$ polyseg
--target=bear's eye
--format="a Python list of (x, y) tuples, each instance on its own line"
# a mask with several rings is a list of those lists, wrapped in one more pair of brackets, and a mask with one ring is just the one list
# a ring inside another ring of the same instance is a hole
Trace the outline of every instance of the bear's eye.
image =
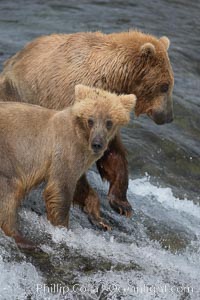
[(166, 93), (167, 92), (169, 88), (169, 84), (165, 83), (166, 84), (162, 84), (160, 88), (160, 89), (162, 93)]
[(106, 123), (106, 128), (109, 130), (112, 128), (113, 124), (111, 120), (107, 120)]
[(89, 118), (88, 121), (88, 125), (91, 129), (92, 128), (94, 124), (94, 120), (91, 118)]

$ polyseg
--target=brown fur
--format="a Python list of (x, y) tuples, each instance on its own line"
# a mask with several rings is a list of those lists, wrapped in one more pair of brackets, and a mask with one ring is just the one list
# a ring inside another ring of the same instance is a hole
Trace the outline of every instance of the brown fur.
[[(170, 43), (168, 38), (164, 37), (159, 39), (153, 36), (136, 31), (107, 34), (95, 32), (53, 35), (40, 37), (29, 44), (5, 63), (0, 82), (0, 94), (1, 98), (8, 101), (14, 97), (18, 101), (22, 101), (40, 105), (48, 108), (61, 109), (73, 103), (74, 99), (74, 85), (80, 83), (101, 88), (112, 92), (125, 94), (134, 93), (138, 98), (135, 111), (137, 116), (145, 113), (157, 123), (161, 124), (172, 121), (173, 117), (172, 100), (172, 93), (174, 81), (173, 74), (167, 52)], [(128, 172), (124, 149), (118, 135), (110, 144), (109, 150), (98, 164), (101, 175), (111, 183), (109, 197), (110, 203), (114, 209), (114, 201), (117, 211), (129, 215), (131, 208), (126, 199), (126, 191), (128, 184)], [(83, 202), (83, 195), (76, 196), (76, 201)], [(163, 92), (163, 86), (168, 85), (168, 90)], [(85, 205), (89, 194), (85, 192)], [(117, 210), (118, 203), (122, 203)], [(84, 178), (82, 184), (86, 184)], [(92, 194), (90, 187), (90, 195)]]
[[(53, 35), (41, 37), (32, 42), (5, 63), (3, 74), (2, 74), (5, 81), (8, 96), (13, 93), (23, 101), (38, 104), (50, 108), (62, 109), (74, 101), (74, 85), (78, 83), (99, 87), (109, 91), (120, 93), (135, 93), (138, 99), (136, 107), (136, 114), (147, 113), (154, 108), (155, 99), (158, 99), (155, 109), (163, 110), (162, 98), (166, 95), (160, 91), (160, 86), (165, 83), (169, 84), (169, 90), (167, 95), (171, 96), (173, 85), (173, 75), (167, 53), (168, 44), (169, 42), (167, 38), (158, 39), (152, 36), (135, 31), (116, 33), (107, 35), (100, 33), (80, 33), (64, 35)], [(170, 112), (171, 107), (167, 108)]]
[[(119, 127), (127, 123), (130, 117), (129, 115), (131, 110), (135, 105), (136, 100), (134, 95), (122, 95), (118, 96), (101, 90), (87, 87), (82, 85), (77, 85), (75, 95), (76, 101), (73, 106), (61, 111), (51, 110), (37, 106), (28, 104), (11, 102), (0, 102), (0, 226), (6, 234), (15, 238), (16, 242), (20, 243), (24, 243), (23, 237), (21, 237), (17, 227), (17, 210), (24, 195), (34, 186), (45, 180), (46, 186), (44, 193), (48, 219), (55, 225), (68, 226), (69, 210), (73, 197), (76, 185), (79, 179), (90, 166), (95, 161), (101, 156), (106, 149), (109, 142), (116, 133)], [(102, 142), (102, 147), (97, 151), (93, 147), (94, 140), (98, 137)], [(92, 118), (94, 123), (92, 127), (88, 125), (88, 121)], [(112, 123), (112, 127), (106, 128), (107, 120)]]

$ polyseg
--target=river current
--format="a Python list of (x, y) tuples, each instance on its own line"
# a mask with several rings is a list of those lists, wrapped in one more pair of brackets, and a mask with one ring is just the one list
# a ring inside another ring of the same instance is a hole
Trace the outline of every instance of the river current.
[(95, 169), (89, 171), (88, 178), (101, 196), (103, 216), (109, 221), (113, 228), (112, 232), (102, 232), (92, 227), (85, 214), (77, 208), (71, 208), (70, 230), (55, 228), (47, 221), (42, 204), (41, 187), (31, 193), (20, 213), (20, 224), (25, 235), (35, 241), (40, 243), (44, 254), (24, 253), (18, 250), (13, 240), (0, 233), (0, 300), (47, 299), (160, 299), (172, 300), (200, 299), (200, 125), (200, 1), (172, 0), (144, 0), (138, 1), (100, 0), (90, 1), (44, 0), (20, 1), (2, 0), (0, 4), (0, 60), (1, 70), (3, 62), (35, 37), (52, 33), (68, 33), (82, 31), (91, 31), (116, 32), (136, 28), (159, 37), (164, 35), (168, 36), (171, 42), (169, 54), (174, 72), (175, 82), (173, 97), (175, 118), (173, 123), (161, 126), (154, 124), (146, 115), (132, 120), (128, 127), (122, 130), (123, 140), (127, 148), (130, 174), (128, 197), (134, 209), (134, 216), (130, 219), (120, 216), (111, 210), (106, 199), (108, 184), (102, 182)]

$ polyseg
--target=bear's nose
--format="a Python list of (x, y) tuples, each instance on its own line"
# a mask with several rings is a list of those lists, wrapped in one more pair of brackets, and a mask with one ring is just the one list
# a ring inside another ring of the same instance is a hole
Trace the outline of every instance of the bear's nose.
[(101, 140), (99, 139), (94, 139), (92, 142), (91, 146), (94, 152), (95, 153), (96, 153), (100, 152), (103, 148), (103, 144)]

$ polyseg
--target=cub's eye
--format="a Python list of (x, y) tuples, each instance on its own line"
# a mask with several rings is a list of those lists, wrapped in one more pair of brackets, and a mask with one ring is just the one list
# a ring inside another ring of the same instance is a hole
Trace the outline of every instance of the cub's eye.
[(88, 121), (88, 125), (91, 129), (92, 128), (94, 124), (94, 120), (91, 118), (89, 118)]
[(166, 93), (167, 92), (169, 88), (169, 84), (162, 84), (160, 88), (160, 89), (162, 93)]
[(109, 130), (112, 128), (113, 124), (111, 120), (107, 120), (106, 123), (106, 128)]

